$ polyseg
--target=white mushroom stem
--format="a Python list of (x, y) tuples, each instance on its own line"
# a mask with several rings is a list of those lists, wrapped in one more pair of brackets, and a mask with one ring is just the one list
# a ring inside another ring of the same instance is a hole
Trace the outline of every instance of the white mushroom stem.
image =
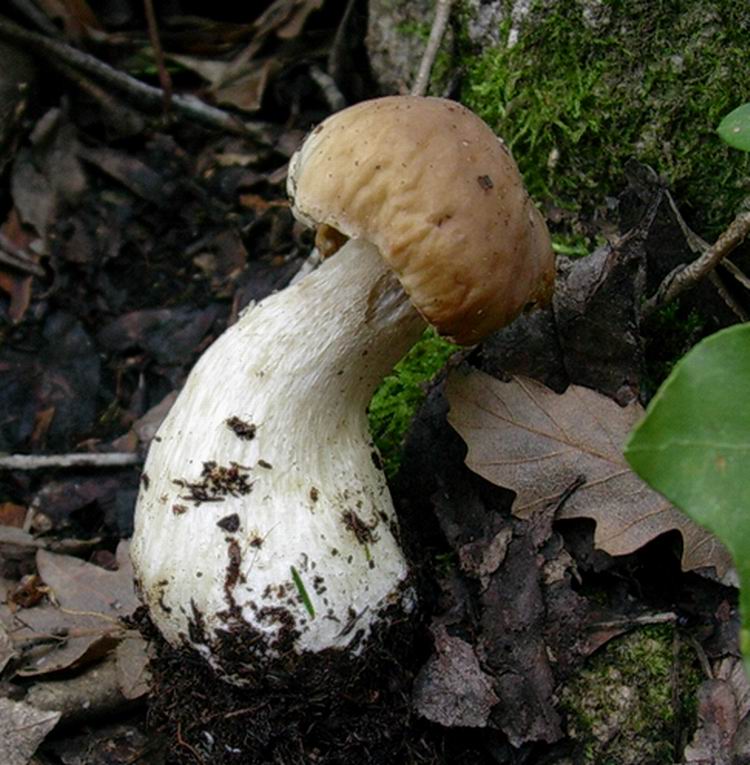
[(388, 606), (409, 601), (404, 587), (407, 567), (399, 545), (392, 501), (368, 429), (366, 409), (375, 387), (419, 337), (426, 326), (372, 244), (353, 240), (301, 282), (252, 306), (201, 357), (151, 446), (138, 502), (132, 555), (139, 584), (155, 624), (172, 644), (190, 643), (218, 666), (219, 636), (247, 642), (248, 660), (290, 651), (300, 653), (347, 647), (355, 651)]

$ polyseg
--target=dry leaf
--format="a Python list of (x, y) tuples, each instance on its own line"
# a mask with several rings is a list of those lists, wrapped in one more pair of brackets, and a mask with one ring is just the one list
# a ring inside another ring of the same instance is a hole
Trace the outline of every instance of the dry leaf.
[(686, 765), (733, 765), (750, 761), (750, 739), (748, 727), (748, 716), (750, 712), (750, 682), (746, 673), (743, 659), (736, 654), (737, 646), (733, 639), (730, 652), (711, 662), (711, 675), (697, 688), (697, 725), (692, 740), (683, 753), (683, 760)]
[(252, 112), (260, 109), (263, 97), (270, 79), (278, 70), (281, 62), (275, 58), (267, 58), (248, 63), (245, 68), (228, 82), (224, 83), (212, 90), (216, 101), (220, 104), (234, 107), (243, 111)]
[(14, 325), (21, 322), (31, 302), (32, 292), (32, 277), (8, 273), (0, 271), (0, 289), (8, 295), (10, 299), (10, 304), (8, 308), (8, 317)]
[(59, 555), (42, 550), (37, 551), (37, 567), (42, 578), (54, 595), (56, 606), (50, 602), (14, 613), (6, 606), (0, 606), (0, 621), (7, 631), (15, 648), (23, 647), (25, 663), (18, 670), (18, 675), (31, 676), (53, 672), (95, 661), (112, 649), (127, 634), (119, 619), (130, 614), (138, 605), (132, 582), (133, 575), (127, 554), (127, 544), (121, 543), (118, 552), (119, 570), (112, 572), (70, 556)]
[(450, 636), (444, 625), (437, 625), (433, 628), (436, 652), (422, 669), (415, 682), (414, 693), (414, 705), (420, 715), (445, 727), (469, 727), (482, 728), (487, 726), (491, 710), (499, 701), (493, 689), (492, 678), (482, 670), (478, 659), (471, 645), (458, 637)]
[(643, 409), (636, 401), (625, 407), (590, 389), (572, 385), (561, 396), (530, 378), (515, 377), (509, 382), (502, 382), (476, 370), (469, 374), (453, 373), (448, 382), (447, 392), (451, 408), (448, 420), (469, 446), (466, 464), (475, 472), (494, 483), (517, 492), (513, 512), (522, 518), (552, 504), (562, 504), (556, 518), (589, 518), (596, 521), (595, 545), (613, 556), (632, 553), (663, 533), (677, 529), (683, 537), (682, 568), (688, 570), (712, 566), (721, 578), (733, 567), (730, 555), (717, 539), (685, 516), (644, 483), (629, 468), (622, 455), (622, 446), (633, 425), (642, 417)]
[(9, 526), (17, 528), (22, 528), (25, 524), (28, 511), (27, 507), (23, 505), (19, 505), (12, 502), (0, 502), (0, 526)]
[(125, 698), (131, 700), (144, 696), (150, 691), (151, 676), (149, 670), (149, 643), (138, 635), (122, 640), (118, 645), (115, 652), (116, 662), (116, 672), (118, 687)]
[(55, 554), (40, 550), (37, 554), (37, 564), (39, 572), (46, 584), (51, 587), (60, 606), (67, 613), (81, 612), (104, 616), (112, 620), (116, 620), (131, 613), (138, 607), (139, 603), (134, 591), (132, 566), (127, 553), (127, 543), (121, 542), (117, 551), (118, 571), (110, 571), (77, 558)]
[(36, 750), (48, 734), (56, 725), (60, 717), (59, 713), (39, 710), (27, 704), (0, 698), (0, 761), (5, 765), (27, 765)]
[(9, 636), (5, 628), (1, 622), (0, 625), (0, 673), (2, 671), (11, 659), (15, 657), (15, 651)]

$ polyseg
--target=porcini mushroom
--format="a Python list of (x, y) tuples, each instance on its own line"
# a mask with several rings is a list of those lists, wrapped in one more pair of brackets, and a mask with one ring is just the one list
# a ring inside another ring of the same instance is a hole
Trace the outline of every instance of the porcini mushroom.
[(533, 304), (547, 301), (554, 281), (553, 257), (544, 220), (528, 197), (510, 152), (478, 117), (457, 103), (440, 99), (402, 96), (364, 102), (331, 116), (312, 132), (291, 161), (288, 188), (297, 218), (317, 227), (333, 255), (303, 280), (248, 309), (200, 358), (150, 448), (137, 505), (132, 554), (139, 587), (155, 623), (169, 643), (197, 648), (227, 680), (251, 683), (255, 671), (276, 659), (336, 649), (353, 653), (362, 651), (373, 628), (394, 613), (402, 614), (414, 604), (392, 502), (367, 425), (366, 407), (376, 386), (430, 324), (458, 343), (473, 344)]

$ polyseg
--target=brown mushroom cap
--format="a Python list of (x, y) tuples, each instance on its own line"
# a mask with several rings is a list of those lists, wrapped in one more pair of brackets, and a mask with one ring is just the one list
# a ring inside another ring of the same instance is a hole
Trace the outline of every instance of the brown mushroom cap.
[(440, 333), (462, 344), (472, 344), (513, 320), (527, 306), (548, 301), (554, 284), (554, 259), (545, 222), (527, 194), (516, 165), (508, 150), (483, 121), (457, 102), (435, 98), (392, 96), (359, 103), (326, 119), (309, 136), (290, 164), (288, 187), (296, 215), (311, 225), (327, 224), (350, 238), (366, 239), (376, 245), (401, 282), (416, 308)]

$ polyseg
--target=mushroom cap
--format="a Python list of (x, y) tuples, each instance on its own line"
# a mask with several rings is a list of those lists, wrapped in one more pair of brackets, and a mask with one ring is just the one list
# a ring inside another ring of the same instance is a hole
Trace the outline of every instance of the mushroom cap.
[(291, 161), (287, 185), (295, 215), (310, 226), (325, 224), (352, 238), (366, 239), (377, 246), (420, 314), (442, 334), (461, 344), (474, 344), (491, 332), (511, 322), (524, 308), (549, 301), (554, 284), (554, 258), (545, 222), (528, 195), (510, 151), (481, 119), (458, 103), (444, 99), (412, 96), (392, 96), (362, 102), (335, 114), (315, 128)]

